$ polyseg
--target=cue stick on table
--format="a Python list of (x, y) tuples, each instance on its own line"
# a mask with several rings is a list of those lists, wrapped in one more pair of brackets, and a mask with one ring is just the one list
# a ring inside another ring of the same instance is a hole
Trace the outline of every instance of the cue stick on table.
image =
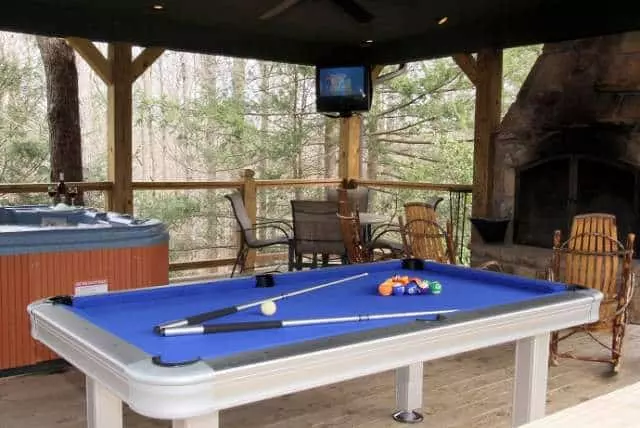
[(438, 315), (457, 311), (457, 309), (450, 310), (407, 312), (402, 313), (370, 314), (330, 318), (305, 319), (297, 320), (278, 320), (217, 324), (190, 326), (184, 326), (164, 329), (161, 334), (166, 336), (196, 335), (228, 332), (291, 327), (348, 322), (357, 322), (398, 318), (405, 317), (417, 317), (431, 315)]
[(196, 324), (200, 324), (206, 321), (235, 313), (252, 307), (259, 306), (263, 303), (269, 301), (276, 301), (287, 298), (306, 293), (327, 287), (363, 277), (368, 275), (368, 273), (364, 273), (355, 275), (303, 289), (244, 304), (228, 307), (190, 316), (180, 320), (172, 321), (163, 324), (157, 325), (154, 329), (156, 333), (160, 333), (164, 330), (169, 328), (182, 327)]

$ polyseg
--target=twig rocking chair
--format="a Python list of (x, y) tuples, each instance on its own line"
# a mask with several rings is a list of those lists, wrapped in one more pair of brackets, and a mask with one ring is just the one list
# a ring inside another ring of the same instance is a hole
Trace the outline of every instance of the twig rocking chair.
[[(635, 234), (629, 233), (624, 246), (617, 238), (617, 228), (614, 215), (606, 214), (587, 214), (574, 217), (570, 238), (563, 243), (560, 230), (554, 232), (552, 262), (547, 274), (549, 280), (596, 289), (604, 294), (600, 309), (600, 318), (597, 322), (576, 327), (562, 332), (551, 333), (550, 352), (550, 364), (557, 365), (560, 358), (570, 358), (585, 361), (609, 363), (613, 373), (618, 373), (621, 361), (622, 349), (627, 323), (629, 306), (634, 286), (634, 277), (631, 268), (635, 238)], [(600, 358), (576, 354), (571, 352), (559, 352), (558, 348), (559, 342), (577, 333), (584, 333), (610, 352), (609, 358)], [(611, 345), (608, 345), (594, 334), (603, 331), (611, 331)], [(622, 261), (621, 272), (618, 266)]]
[[(407, 219), (406, 223), (403, 227), (403, 238), (405, 246), (405, 252), (411, 257), (427, 259), (446, 264), (459, 264), (456, 247), (453, 238), (453, 229), (451, 221), (447, 221), (444, 228), (438, 223), (435, 209), (429, 203), (412, 202), (405, 204), (405, 211)], [(480, 269), (501, 272), (502, 268), (498, 262), (491, 260), (476, 267)]]
[(340, 222), (342, 236), (346, 252), (346, 257), (349, 264), (363, 263), (395, 258), (401, 258), (405, 256), (403, 244), (393, 239), (389, 240), (384, 238), (389, 235), (399, 236), (402, 230), (400, 225), (386, 225), (377, 229), (370, 242), (365, 242), (362, 236), (362, 228), (360, 223), (359, 212), (358, 208), (348, 202), (344, 189), (338, 189), (339, 198), (337, 215)]

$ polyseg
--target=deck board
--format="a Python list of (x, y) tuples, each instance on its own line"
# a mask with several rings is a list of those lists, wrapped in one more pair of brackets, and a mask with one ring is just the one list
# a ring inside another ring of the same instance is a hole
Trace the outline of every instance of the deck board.
[(552, 428), (569, 427), (594, 428), (628, 428), (637, 427), (640, 419), (640, 408), (637, 403), (640, 398), (640, 382), (639, 382), (584, 402), (575, 406), (559, 411), (544, 418), (525, 425), (521, 428)]
[[(462, 428), (505, 428), (510, 426), (514, 347), (508, 344), (425, 363), (424, 404), (425, 421), (415, 427)], [(268, 428), (397, 428), (401, 426), (389, 418), (395, 404), (394, 377), (393, 371), (379, 374), (247, 405), (221, 412), (221, 428)], [(0, 379), (0, 428), (48, 427), (55, 428), (85, 428), (84, 383), (82, 375), (73, 369), (61, 374), (23, 376)], [(609, 376), (606, 365), (562, 359), (561, 365), (550, 369), (548, 393), (548, 413), (553, 413), (640, 381), (640, 326), (630, 326), (625, 345), (625, 358), (618, 376)], [(169, 422), (148, 419), (126, 409), (125, 414), (125, 428), (168, 428)], [(568, 339), (567, 344), (598, 352), (598, 346), (584, 338)]]

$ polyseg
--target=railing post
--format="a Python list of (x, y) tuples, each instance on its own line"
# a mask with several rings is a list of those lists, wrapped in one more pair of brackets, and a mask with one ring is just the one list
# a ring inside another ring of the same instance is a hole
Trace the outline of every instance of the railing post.
[[(245, 207), (252, 224), (255, 225), (257, 216), (257, 192), (255, 180), (255, 172), (250, 169), (244, 169), (242, 176), (243, 181), (242, 192)], [(253, 270), (255, 267), (255, 250), (249, 250), (245, 263), (245, 270)]]

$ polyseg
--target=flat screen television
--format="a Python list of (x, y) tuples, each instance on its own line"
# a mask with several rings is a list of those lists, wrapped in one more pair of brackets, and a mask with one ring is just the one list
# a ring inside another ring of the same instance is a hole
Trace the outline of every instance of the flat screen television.
[(363, 65), (347, 65), (343, 66), (316, 66), (316, 103), (317, 111), (321, 113), (336, 113), (342, 116), (357, 112), (369, 111), (371, 105), (372, 91), (371, 70), (369, 66)]

